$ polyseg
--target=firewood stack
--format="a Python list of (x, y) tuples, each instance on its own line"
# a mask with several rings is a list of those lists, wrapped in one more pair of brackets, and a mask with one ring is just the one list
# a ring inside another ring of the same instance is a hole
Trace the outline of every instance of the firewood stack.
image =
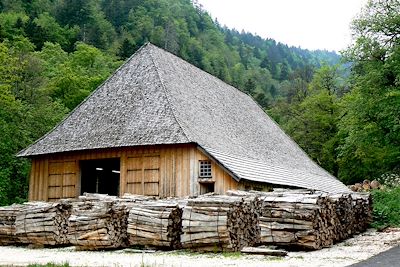
[(258, 223), (258, 211), (260, 208), (258, 198), (254, 196), (250, 197), (220, 196), (203, 196), (193, 199), (189, 199), (183, 211), (182, 220), (183, 233), (181, 236), (182, 247), (200, 251), (240, 251), (243, 247), (255, 245), (259, 241), (260, 229)]
[(334, 207), (325, 194), (321, 193), (315, 193), (311, 191), (305, 192), (301, 191), (285, 192), (258, 193), (262, 203), (262, 207), (260, 216), (261, 240), (262, 244), (300, 247), (304, 249), (318, 249), (332, 245), (336, 231), (336, 227), (338, 220)]
[(145, 202), (128, 205), (129, 214), (128, 221), (128, 227), (127, 231), (130, 245), (139, 245), (147, 247), (152, 247), (168, 249), (177, 249), (181, 248), (180, 238), (182, 226), (182, 210), (178, 205), (177, 201), (158, 200), (160, 201), (145, 201)]
[(15, 220), (16, 234), (19, 242), (25, 244), (29, 244), (51, 246), (67, 245), (69, 243), (67, 235), (68, 231), (68, 220), (71, 210), (71, 204), (61, 201), (59, 202), (31, 202), (25, 203), (17, 215)]
[(352, 199), (352, 203), (354, 215), (354, 221), (352, 222), (353, 232), (355, 233), (359, 233), (365, 231), (368, 227), (368, 226), (372, 221), (372, 198), (370, 194), (360, 193), (353, 193), (352, 195), (351, 193)]
[(337, 226), (337, 233), (335, 237), (335, 242), (343, 240), (351, 236), (354, 232), (354, 226), (355, 220), (353, 208), (353, 202), (351, 194), (346, 193), (337, 194), (329, 195), (329, 198), (334, 205), (336, 210), (336, 213), (338, 217), (340, 222)]
[(14, 204), (10, 206), (0, 207), (0, 245), (10, 245), (18, 243), (18, 240), (16, 236), (16, 228), (15, 223), (18, 212), (22, 209), (23, 205)]
[(72, 213), (68, 221), (69, 230), (68, 233), (68, 237), (71, 243), (79, 249), (86, 250), (113, 249), (124, 247), (127, 245), (127, 222), (128, 214), (124, 205), (118, 205), (116, 198), (105, 195), (86, 194), (88, 195), (79, 197), (79, 200), (73, 203)]

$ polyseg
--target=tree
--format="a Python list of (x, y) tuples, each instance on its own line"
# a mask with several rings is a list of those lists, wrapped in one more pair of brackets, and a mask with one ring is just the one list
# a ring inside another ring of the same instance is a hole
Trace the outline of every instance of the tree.
[(342, 141), (339, 151), (340, 175), (347, 182), (351, 182), (375, 178), (400, 166), (400, 73), (400, 27), (400, 2), (396, 0), (381, 1), (377, 0), (370, 0), (358, 18), (353, 21), (352, 28), (355, 42), (345, 53), (346, 59), (352, 63), (351, 76), (351, 83), (352, 91), (345, 97), (343, 117), (340, 123), (340, 134)]
[(337, 127), (339, 115), (339, 99), (336, 94), (340, 85), (337, 79), (337, 69), (333, 67), (324, 66), (316, 72), (313, 79), (307, 88), (307, 93), (305, 97), (298, 102), (293, 103), (290, 107), (290, 112), (287, 121), (284, 126), (288, 133), (308, 154), (312, 158), (323, 167), (334, 175), (338, 175), (338, 166), (336, 160), (336, 147), (338, 142), (337, 133), (338, 129)]

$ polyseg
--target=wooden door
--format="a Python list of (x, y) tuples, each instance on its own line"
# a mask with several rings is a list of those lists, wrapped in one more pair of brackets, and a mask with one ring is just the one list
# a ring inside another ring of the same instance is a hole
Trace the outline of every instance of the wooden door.
[(134, 156), (128, 156), (127, 161), (127, 173), (126, 180), (127, 178), (126, 191), (129, 193), (143, 195), (155, 196), (159, 196), (160, 169), (160, 155), (136, 155)]
[(49, 162), (48, 171), (49, 174), (48, 179), (48, 200), (51, 201), (56, 200), (62, 198), (72, 198), (76, 197), (76, 192), (75, 188), (76, 184), (76, 161), (55, 161)]

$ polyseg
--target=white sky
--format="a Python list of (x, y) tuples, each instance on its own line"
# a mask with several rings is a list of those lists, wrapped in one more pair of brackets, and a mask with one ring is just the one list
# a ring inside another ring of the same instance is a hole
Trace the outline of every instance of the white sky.
[(216, 18), (222, 26), (225, 25), (229, 28), (234, 28), (239, 31), (243, 29), (248, 32), (254, 33), (264, 38), (271, 38), (288, 45), (295, 46), (312, 50), (318, 49), (322, 49), (339, 51), (346, 48), (351, 42), (350, 23), (355, 16), (360, 12), (362, 7), (366, 4), (367, 0), (197, 0), (203, 7), (214, 19)]

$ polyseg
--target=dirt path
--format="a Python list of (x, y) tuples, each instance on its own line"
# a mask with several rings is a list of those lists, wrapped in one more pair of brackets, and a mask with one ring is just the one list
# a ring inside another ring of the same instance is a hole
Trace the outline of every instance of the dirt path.
[(214, 254), (199, 254), (180, 251), (175, 252), (138, 253), (130, 249), (116, 251), (102, 252), (75, 251), (73, 247), (62, 248), (58, 249), (29, 249), (22, 247), (16, 247), (12, 246), (0, 247), (0, 265), (17, 266), (25, 266), (32, 263), (39, 263), (43, 264), (51, 262), (56, 263), (63, 263), (67, 262), (72, 266), (155, 266), (153, 267), (186, 266), (194, 267), (201, 266), (244, 266), (248, 267), (263, 266), (325, 266), (329, 267), (340, 266), (347, 266), (362, 261), (390, 248), (400, 244), (400, 229), (391, 229), (390, 231), (378, 233), (372, 229), (362, 234), (331, 247), (319, 251), (307, 252), (290, 252), (286, 258), (242, 255), (236, 253)]

